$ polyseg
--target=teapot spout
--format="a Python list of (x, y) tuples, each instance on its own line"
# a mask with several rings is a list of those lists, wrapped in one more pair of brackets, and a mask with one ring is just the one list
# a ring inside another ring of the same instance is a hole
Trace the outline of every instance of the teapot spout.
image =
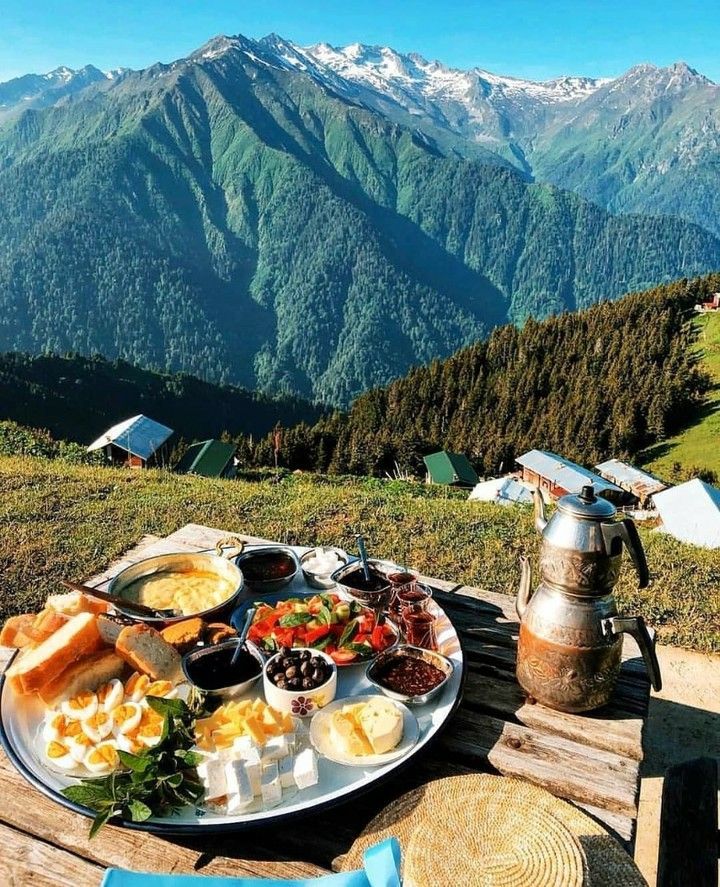
[(528, 557), (520, 556), (521, 570), (521, 579), (516, 601), (516, 611), (521, 621), (527, 608), (532, 592), (532, 574), (530, 561)]
[(539, 487), (535, 487), (533, 494), (535, 514), (535, 527), (541, 535), (547, 525), (547, 520), (545, 512), (545, 504), (542, 493)]

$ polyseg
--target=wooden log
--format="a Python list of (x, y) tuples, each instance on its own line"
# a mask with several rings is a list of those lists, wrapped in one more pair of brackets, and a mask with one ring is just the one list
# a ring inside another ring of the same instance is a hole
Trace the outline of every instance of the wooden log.
[(100, 884), (104, 873), (104, 867), (92, 863), (79, 856), (45, 842), (33, 839), (24, 833), (0, 824), (0, 843), (2, 850), (0, 857), (0, 883), (7, 886), (32, 884), (41, 887), (92, 887)]
[(462, 707), (440, 741), (444, 749), (462, 763), (475, 767), (480, 759), (486, 758), (494, 768), (505, 775), (518, 776), (545, 788), (558, 797), (585, 804), (633, 818), (637, 817), (637, 791), (639, 775), (638, 762), (607, 751), (520, 725), (511, 724), (499, 719), (467, 711)]
[(477, 710), (488, 710), (508, 720), (596, 748), (603, 749), (638, 761), (642, 760), (642, 720), (638, 718), (613, 718), (606, 708), (597, 713), (582, 715), (568, 714), (551, 710), (540, 704), (527, 704), (525, 695), (516, 681), (502, 680), (475, 673), (471, 668), (467, 677), (464, 695), (464, 705)]
[(718, 855), (720, 848), (718, 840), (718, 761), (707, 757), (684, 762), (668, 769), (663, 782), (657, 881), (658, 887), (718, 887)]

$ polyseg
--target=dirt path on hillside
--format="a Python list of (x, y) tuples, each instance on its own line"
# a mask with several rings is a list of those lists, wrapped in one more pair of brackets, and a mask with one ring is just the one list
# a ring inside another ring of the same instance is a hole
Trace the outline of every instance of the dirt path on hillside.
[(710, 756), (720, 759), (720, 655), (702, 654), (673, 647), (659, 646), (658, 651), (663, 681), (663, 691), (652, 695), (644, 742), (645, 756), (642, 767), (642, 777), (635, 859), (650, 885), (655, 885), (656, 877), (659, 825), (663, 774), (670, 765), (701, 756)]

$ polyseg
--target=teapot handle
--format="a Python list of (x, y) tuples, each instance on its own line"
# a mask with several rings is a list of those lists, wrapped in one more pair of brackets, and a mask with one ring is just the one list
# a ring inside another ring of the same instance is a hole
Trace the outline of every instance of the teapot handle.
[(609, 633), (619, 634), (628, 632), (635, 640), (639, 647), (647, 668), (652, 687), (657, 692), (662, 689), (662, 680), (655, 648), (655, 634), (651, 636), (642, 617), (623, 617), (615, 616), (604, 620), (603, 627)]
[(621, 521), (603, 524), (602, 529), (608, 554), (612, 554), (612, 543), (615, 538), (619, 539), (627, 548), (637, 572), (639, 588), (644, 588), (648, 586), (650, 577), (647, 561), (640, 537), (634, 522), (627, 518)]

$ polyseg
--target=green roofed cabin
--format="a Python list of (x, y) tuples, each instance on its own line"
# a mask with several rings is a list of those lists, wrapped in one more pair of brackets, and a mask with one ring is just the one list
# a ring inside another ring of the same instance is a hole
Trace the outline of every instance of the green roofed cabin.
[(235, 452), (235, 445), (217, 440), (211, 439), (203, 442), (192, 444), (188, 449), (177, 466), (176, 471), (180, 473), (189, 473), (206, 477), (223, 478), (233, 477), (235, 470), (233, 459)]
[(478, 476), (465, 455), (442, 451), (424, 457), (424, 462), (432, 483), (464, 487), (474, 487), (478, 482)]

